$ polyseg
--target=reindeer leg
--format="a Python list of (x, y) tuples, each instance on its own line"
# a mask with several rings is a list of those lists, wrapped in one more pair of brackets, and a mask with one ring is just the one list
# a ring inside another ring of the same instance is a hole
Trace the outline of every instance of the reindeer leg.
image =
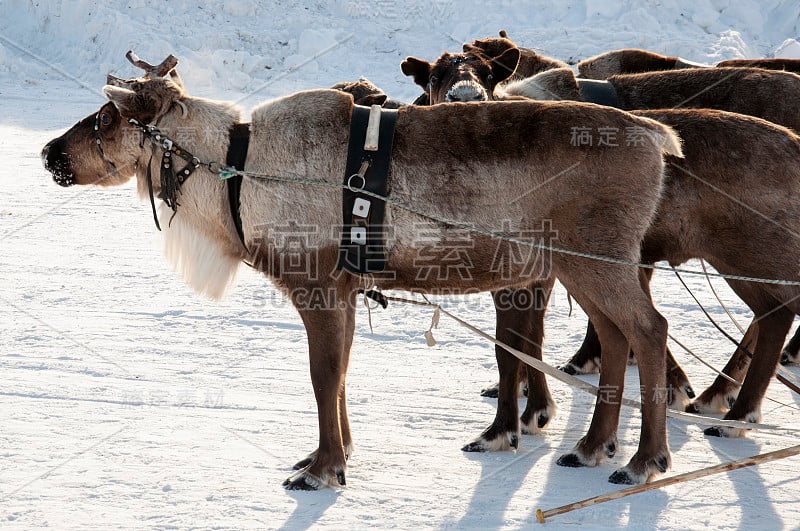
[[(530, 434), (540, 433), (555, 416), (557, 409), (556, 405), (551, 395), (544, 373), (525, 365), (528, 384), (527, 402), (526, 407), (520, 419), (523, 433)], [(537, 283), (532, 286), (533, 302), (528, 311), (528, 320), (530, 324), (530, 334), (524, 344), (522, 351), (540, 360), (542, 359), (542, 348), (544, 337), (544, 316), (554, 283), (554, 276), (546, 281)]]
[[(491, 425), (478, 437), (463, 447), (463, 451), (474, 452), (507, 450), (518, 448), (519, 437), (518, 406), (518, 386), (521, 373), (528, 379), (528, 404), (522, 418), (525, 433), (535, 433), (541, 431), (555, 415), (556, 407), (543, 374), (536, 370), (519, 371), (525, 367), (517, 358), (497, 345), (495, 349), (500, 379), (496, 417)], [(496, 335), (499, 340), (513, 348), (542, 360), (543, 321), (544, 314), (554, 282), (552, 278), (538, 282), (523, 290), (503, 290), (493, 293), (497, 318)]]
[(780, 363), (784, 365), (800, 363), (800, 327), (798, 329), (782, 351), (781, 356)]
[(286, 480), (283, 485), (289, 490), (314, 490), (328, 486), (345, 485), (346, 453), (345, 439), (352, 449), (345, 405), (341, 403), (345, 396), (345, 377), (352, 339), (356, 292), (352, 282), (344, 282), (334, 290), (323, 288), (325, 295), (314, 301), (324, 298), (323, 307), (316, 306), (312, 308), (298, 306), (298, 311), (304, 323), (308, 336), (311, 377), (318, 409), (319, 429), (319, 447), (308, 457), (309, 463)]
[[(699, 413), (723, 413), (728, 411), (736, 400), (740, 390), (740, 386), (718, 375), (713, 383), (693, 402), (686, 407), (686, 412)], [(758, 322), (754, 319), (748, 327), (740, 343), (742, 348), (738, 347), (723, 369), (722, 372), (737, 381), (741, 382), (746, 374), (750, 365), (750, 357), (747, 352), (754, 353), (758, 331)]]
[[(680, 410), (684, 409), (691, 401), (695, 396), (694, 392), (686, 374), (682, 368), (674, 358), (668, 346), (666, 352), (666, 372), (667, 386), (669, 390), (668, 395), (668, 405)], [(650, 288), (650, 284), (654, 270), (647, 268), (639, 268), (639, 280), (642, 288), (652, 302), (652, 294)]]
[[(342, 440), (345, 452), (345, 458), (347, 461), (354, 451), (349, 424), (349, 418), (347, 413), (346, 398), (346, 385), (343, 379), (338, 397), (340, 426), (341, 425)], [(345, 334), (344, 365), (344, 372), (346, 373), (349, 362), (349, 357), (353, 341), (355, 326), (355, 311), (347, 313)], [(298, 470), (302, 469), (308, 466), (318, 454), (316, 450), (305, 458), (294, 464), (293, 469)], [(352, 302), (355, 303), (355, 294), (354, 292)]]
[(617, 432), (626, 364), (627, 353), (629, 349), (628, 341), (615, 324), (590, 302), (585, 299), (579, 302), (584, 310), (591, 318), (603, 347), (603, 362), (599, 385), (600, 391), (598, 395), (590, 427), (586, 435), (580, 439), (573, 450), (558, 459), (557, 464), (568, 467), (595, 466), (605, 458), (614, 456), (618, 447)]
[(576, 354), (567, 362), (559, 367), (559, 369), (571, 375), (596, 373), (600, 370), (601, 350), (600, 342), (594, 325), (590, 318), (587, 324), (587, 330), (583, 341)]
[[(744, 420), (750, 422), (761, 422), (761, 405), (768, 386), (774, 374), (780, 358), (781, 347), (794, 319), (794, 313), (783, 306), (763, 288), (757, 285), (749, 285), (735, 281), (730, 281), (730, 285), (736, 292), (750, 307), (758, 317), (756, 329), (755, 347), (750, 365), (737, 398), (724, 418), (730, 420)], [(705, 430), (706, 435), (718, 436), (737, 437), (745, 436), (746, 430), (721, 427), (712, 427)]]
[[(518, 448), (519, 438), (518, 403), (518, 386), (521, 361), (500, 346), (496, 346), (495, 351), (500, 381), (498, 387), (498, 404), (495, 418), (491, 425), (479, 436), (464, 446), (462, 450), (468, 452), (503, 451)], [(507, 289), (492, 293), (496, 311), (496, 338), (516, 350), (523, 350), (525, 342), (524, 338), (528, 337), (529, 324), (526, 311), (513, 304), (509, 304), (515, 297), (515, 290)]]
[(617, 445), (616, 435), (624, 380), (625, 363), (630, 346), (638, 354), (642, 401), (642, 427), (638, 449), (627, 465), (610, 476), (609, 481), (613, 483), (636, 484), (646, 482), (656, 474), (665, 472), (670, 464), (666, 430), (666, 404), (667, 400), (665, 351), (667, 334), (667, 322), (653, 306), (651, 300), (636, 282), (632, 282), (629, 270), (608, 266), (600, 277), (606, 280), (601, 287), (592, 282), (581, 282), (580, 286), (565, 285), (572, 294), (582, 294), (579, 302), (594, 321), (603, 346), (603, 356), (599, 395), (589, 431), (572, 452), (561, 457), (557, 463), (566, 466), (596, 465), (604, 456), (613, 455)]

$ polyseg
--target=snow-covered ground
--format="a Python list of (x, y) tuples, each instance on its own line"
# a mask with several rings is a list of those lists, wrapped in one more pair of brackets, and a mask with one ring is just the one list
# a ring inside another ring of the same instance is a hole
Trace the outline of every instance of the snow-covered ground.
[[(623, 408), (619, 455), (596, 469), (566, 469), (554, 465), (558, 455), (570, 449), (587, 428), (593, 399), (554, 381), (551, 385), (561, 411), (544, 436), (524, 436), (517, 453), (465, 454), (458, 448), (490, 423), (497, 401), (478, 397), (480, 388), (496, 379), (492, 346), (443, 317), (434, 349), (424, 345), (431, 311), (397, 304), (372, 312), (372, 334), (360, 309), (348, 383), (349, 408), (357, 450), (348, 465), (347, 488), (313, 492), (286, 492), (281, 486), (295, 461), (317, 446), (316, 408), (308, 374), (304, 331), (294, 309), (262, 278), (243, 268), (237, 288), (220, 304), (195, 296), (164, 263), (148, 205), (138, 202), (133, 187), (102, 189), (57, 188), (40, 164), (39, 152), (44, 143), (99, 107), (105, 74), (135, 75), (123, 55), (128, 48), (153, 61), (175, 52), (185, 84), (193, 94), (240, 101), (245, 107), (278, 95), (365, 75), (393, 96), (411, 100), (419, 91), (398, 69), (407, 54), (428, 58), (504, 27), (519, 43), (574, 62), (612, 48), (642, 47), (705, 62), (744, 56), (800, 56), (800, 5), (794, 0), (591, 0), (560, 2), (413, 0), (406, 3), (360, 0), (303, 3), (218, 0), (151, 2), (146, 0), (54, 1), (1, 0), (0, 11), (0, 397), (0, 528), (333, 528), (518, 528), (535, 526), (535, 512), (618, 489), (605, 478), (631, 456), (637, 443), (639, 413)], [(547, 526), (617, 529), (797, 528), (800, 517), (800, 461), (794, 458), (654, 491), (555, 517)], [(674, 474), (797, 444), (800, 398), (774, 382), (764, 406), (765, 421), (787, 427), (783, 432), (758, 432), (738, 441), (705, 438), (699, 426), (669, 421)], [(657, 273), (653, 293), (674, 335), (720, 368), (732, 348), (708, 322), (673, 277)], [(549, 310), (545, 359), (554, 363), (566, 360), (578, 346), (586, 323), (578, 308), (571, 315), (565, 292), (556, 292)], [(487, 296), (445, 300), (446, 308), (491, 333), (494, 313)], [(708, 368), (674, 348), (698, 392), (714, 379)], [(689, 282), (722, 324), (735, 333), (702, 277)], [(748, 310), (717, 281), (740, 322), (748, 320)], [(632, 397), (637, 389), (636, 370), (629, 370), (627, 385)]]

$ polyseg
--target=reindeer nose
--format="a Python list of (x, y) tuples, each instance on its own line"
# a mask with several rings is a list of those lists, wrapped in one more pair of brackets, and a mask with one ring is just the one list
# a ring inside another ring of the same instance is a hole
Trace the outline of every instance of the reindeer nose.
[(42, 161), (44, 166), (52, 175), (55, 182), (61, 186), (67, 187), (75, 183), (74, 176), (70, 169), (69, 159), (63, 151), (63, 141), (60, 139), (54, 139), (46, 144), (41, 153)]
[(487, 99), (487, 97), (485, 89), (473, 81), (460, 81), (454, 85), (447, 93), (445, 99), (449, 102), (462, 102), (483, 101)]

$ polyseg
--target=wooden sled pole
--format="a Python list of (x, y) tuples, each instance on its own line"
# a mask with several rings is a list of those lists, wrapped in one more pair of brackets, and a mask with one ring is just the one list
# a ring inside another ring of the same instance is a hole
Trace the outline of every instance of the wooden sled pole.
[(538, 523), (544, 523), (547, 518), (569, 512), (578, 509), (621, 498), (631, 495), (719, 473), (726, 472), (793, 456), (800, 454), (800, 444), (785, 449), (758, 455), (709, 467), (644, 484), (597, 496), (545, 511), (537, 508), (536, 515)]

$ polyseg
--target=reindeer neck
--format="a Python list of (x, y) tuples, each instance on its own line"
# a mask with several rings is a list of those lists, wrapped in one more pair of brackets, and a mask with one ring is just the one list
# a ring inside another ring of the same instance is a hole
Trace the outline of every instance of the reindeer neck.
[[(217, 173), (211, 171), (208, 166), (224, 165), (231, 132), (239, 119), (239, 112), (229, 104), (201, 99), (188, 98), (182, 101), (187, 111), (183, 114), (180, 109), (174, 109), (156, 123), (163, 144), (155, 143), (152, 150), (145, 150), (138, 177), (140, 195), (150, 196), (150, 187), (161, 202), (157, 218), (164, 230), (169, 230), (174, 223), (179, 222), (183, 230), (190, 227), (219, 246), (225, 254), (235, 254), (241, 259), (244, 251), (231, 215), (226, 186)], [(172, 144), (171, 156), (165, 156), (168, 151), (166, 146)]]

